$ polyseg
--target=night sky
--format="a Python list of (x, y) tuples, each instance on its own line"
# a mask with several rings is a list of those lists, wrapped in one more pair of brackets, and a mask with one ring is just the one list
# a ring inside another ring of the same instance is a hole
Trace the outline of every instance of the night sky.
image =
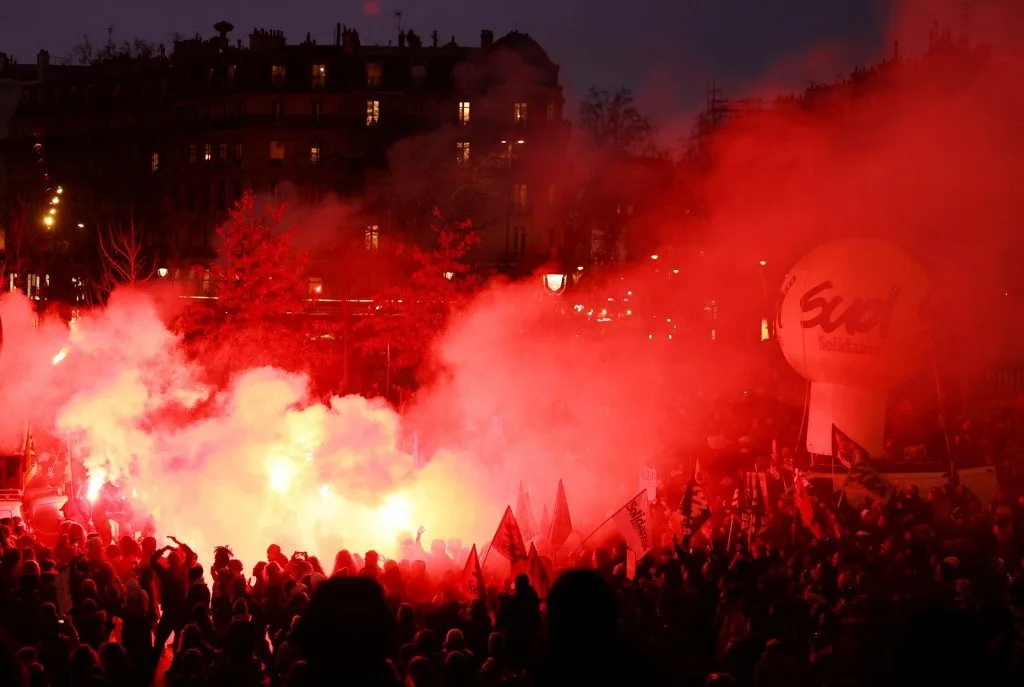
[(235, 24), (234, 38), (246, 37), (253, 27), (284, 29), (290, 43), (302, 41), (307, 31), (320, 43), (330, 42), (336, 20), (358, 29), (363, 43), (395, 41), (398, 32), (394, 10), (403, 10), (402, 27), (415, 29), (426, 40), (435, 28), (444, 43), (453, 35), (460, 44), (478, 45), (480, 29), (492, 28), (498, 36), (515, 27), (534, 36), (561, 66), (570, 106), (592, 84), (613, 88), (623, 85), (633, 88), (644, 108), (663, 124), (673, 119), (690, 118), (704, 102), (706, 82), (714, 76), (731, 96), (757, 88), (767, 93), (803, 88), (810, 80), (831, 79), (859, 65), (875, 62), (887, 49), (887, 30), (894, 0), (488, 0), (396, 0), (327, 2), (322, 0), (283, 3), (277, 0), (176, 0), (169, 2), (130, 0), (50, 0), (46, 2), (0, 1), (0, 50), (31, 63), (40, 47), (48, 49), (53, 57), (64, 56), (86, 34), (95, 47), (105, 43), (108, 25), (113, 25), (115, 42), (137, 36), (159, 42), (172, 33), (213, 35), (212, 25), (222, 18)]

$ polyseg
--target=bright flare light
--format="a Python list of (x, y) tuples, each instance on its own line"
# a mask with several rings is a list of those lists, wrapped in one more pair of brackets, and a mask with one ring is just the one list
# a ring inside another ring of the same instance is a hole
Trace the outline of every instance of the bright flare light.
[(107, 472), (104, 468), (96, 468), (90, 470), (87, 486), (87, 499), (90, 503), (95, 502), (100, 492), (105, 481)]
[(52, 359), (52, 364), (55, 366), (59, 364), (66, 358), (68, 354), (68, 350), (66, 348), (62, 348)]
[(268, 467), (268, 482), (271, 489), (276, 492), (283, 494), (287, 493), (291, 486), (296, 471), (294, 467), (287, 458), (280, 458), (273, 461)]
[(54, 218), (50, 215), (46, 215), (43, 219), (43, 224), (48, 227), (51, 227), (54, 223)]
[(413, 529), (411, 506), (405, 498), (395, 494), (388, 496), (377, 512), (378, 523), (384, 531), (394, 532)]

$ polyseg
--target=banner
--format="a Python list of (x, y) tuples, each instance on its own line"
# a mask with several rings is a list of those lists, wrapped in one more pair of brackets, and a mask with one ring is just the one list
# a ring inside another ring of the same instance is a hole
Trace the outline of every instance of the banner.
[(484, 597), (486, 593), (485, 583), (479, 558), (474, 544), (467, 559), (460, 581), (459, 589), (465, 599), (472, 600)]
[(525, 542), (530, 542), (538, 538), (539, 534), (532, 510), (529, 496), (523, 486), (522, 482), (520, 482), (515, 516)]
[[(989, 504), (994, 499), (997, 489), (997, 484), (995, 468), (991, 467), (980, 467), (957, 470), (960, 484), (967, 488), (984, 504)], [(927, 493), (922, 490), (922, 497)]]
[(680, 513), (682, 517), (682, 533), (684, 537), (690, 536), (697, 531), (710, 519), (712, 512), (702, 486), (702, 476), (699, 466), (699, 462), (695, 462), (694, 471), (684, 493), (680, 506)]
[(640, 468), (638, 489), (647, 491), (648, 500), (651, 504), (657, 502), (658, 472), (656, 467), (641, 466)]
[(36, 453), (34, 447), (34, 443), (30, 426), (26, 426), (26, 434), (23, 449), (23, 464), (22, 466), (24, 478), (24, 484), (27, 485), (32, 479), (36, 471), (37, 467)]
[(531, 585), (535, 590), (541, 599), (545, 599), (548, 595), (551, 585), (550, 579), (535, 546), (531, 544), (528, 556), (527, 569), (527, 575)]
[(539, 530), (541, 539), (546, 541), (551, 532), (551, 519), (546, 505), (544, 505), (542, 511), (542, 516), (540, 522)]
[(650, 529), (650, 505), (647, 499), (646, 490), (642, 490), (611, 517), (626, 541), (628, 548), (636, 553), (639, 558), (645, 555), (653, 546)]
[(562, 480), (559, 480), (550, 530), (548, 537), (551, 548), (551, 554), (553, 557), (556, 551), (565, 543), (572, 531), (572, 523)]
[(491, 548), (511, 562), (516, 560), (525, 559), (528, 553), (519, 527), (513, 514), (511, 507), (507, 507), (505, 512), (492, 540)]
[(818, 522), (815, 516), (814, 507), (807, 489), (808, 484), (807, 479), (802, 473), (795, 474), (794, 495), (794, 504), (804, 524), (811, 532), (815, 538), (821, 540), (824, 536), (824, 528), (820, 522)]

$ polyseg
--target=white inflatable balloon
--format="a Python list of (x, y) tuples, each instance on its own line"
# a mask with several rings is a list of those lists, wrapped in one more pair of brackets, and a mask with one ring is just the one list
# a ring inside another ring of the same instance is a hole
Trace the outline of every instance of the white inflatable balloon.
[(818, 246), (797, 263), (782, 282), (776, 321), (776, 336), (787, 362), (812, 383), (808, 428), (808, 450), (816, 454), (832, 455), (832, 427), (833, 423), (875, 456), (883, 448), (886, 390), (914, 375), (930, 356), (932, 318), (930, 282), (922, 268), (900, 248), (876, 239), (844, 239)]

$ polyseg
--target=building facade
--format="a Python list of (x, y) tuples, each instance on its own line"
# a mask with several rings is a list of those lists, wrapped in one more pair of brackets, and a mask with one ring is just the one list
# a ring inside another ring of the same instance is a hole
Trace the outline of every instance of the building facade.
[(386, 240), (427, 240), (431, 205), (441, 206), (454, 197), (472, 197), (472, 204), (450, 205), (444, 211), (472, 219), (483, 239), (474, 258), (514, 274), (558, 252), (566, 217), (557, 185), (568, 133), (558, 67), (529, 35), (514, 32), (496, 40), (491, 31), (482, 31), (478, 45), (439, 42), (436, 33), (426, 42), (412, 31), (401, 31), (394, 46), (361, 45), (357, 31), (337, 26), (332, 42), (289, 44), (281, 31), (254, 30), (246, 42), (231, 39), (232, 25), (221, 22), (214, 37), (177, 40), (169, 55), (163, 49), (105, 57), (83, 66), (53, 65), (42, 51), (34, 80), (22, 82), (21, 98), (3, 147), (9, 166), (32, 168), (43, 145), (50, 183), (62, 185), (66, 201), (54, 232), (97, 232), (103, 208), (131, 206), (132, 215), (156, 230), (161, 257), (179, 273), (215, 258), (217, 229), (245, 190), (312, 210), (330, 198), (346, 204), (345, 218), (328, 227), (331, 241), (361, 248), (369, 262)]

